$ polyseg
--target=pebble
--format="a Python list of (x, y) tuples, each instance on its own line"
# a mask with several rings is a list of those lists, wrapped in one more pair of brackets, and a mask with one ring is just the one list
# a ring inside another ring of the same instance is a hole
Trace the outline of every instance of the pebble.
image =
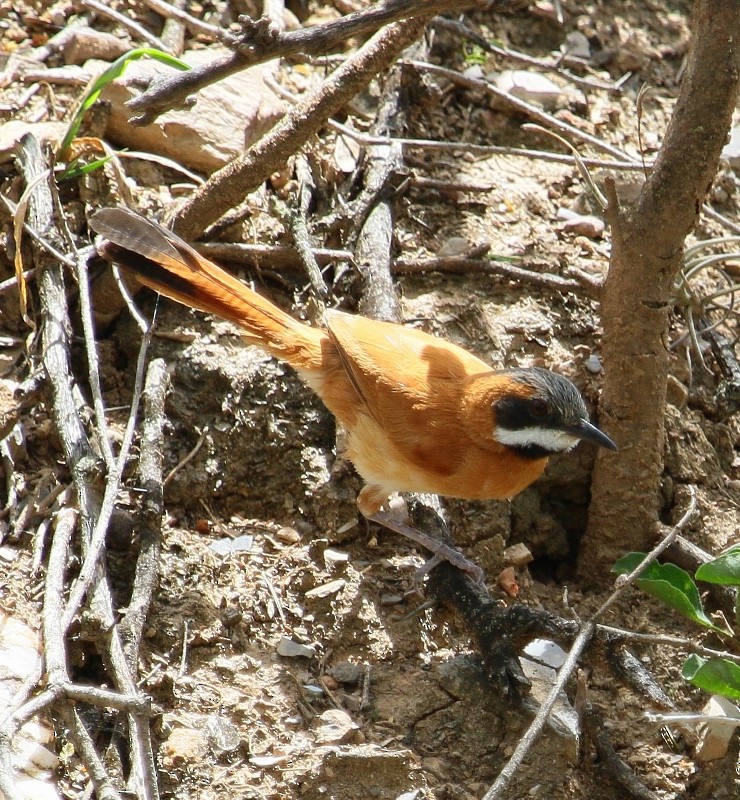
[(582, 215), (576, 214), (567, 209), (560, 209), (558, 212), (558, 217), (565, 220), (563, 227), (564, 231), (574, 233), (592, 239), (602, 239), (606, 226), (604, 221), (600, 218), (592, 215)]
[(466, 238), (457, 236), (454, 236), (447, 239), (440, 247), (438, 251), (438, 257), (449, 257), (462, 256), (468, 253), (471, 246)]
[(205, 731), (208, 743), (212, 753), (218, 757), (235, 752), (239, 747), (241, 743), (240, 737), (238, 731), (232, 722), (227, 718), (220, 716), (210, 716), (205, 723)]
[(341, 563), (349, 562), (349, 554), (345, 552), (332, 548), (328, 548), (323, 551), (323, 556), (324, 560), (327, 565)]
[(200, 731), (186, 727), (179, 727), (174, 729), (161, 748), (161, 757), (163, 765), (171, 767), (177, 764), (200, 763), (206, 756), (208, 747), (205, 735)]
[(305, 592), (305, 598), (324, 598), (336, 594), (344, 588), (347, 583), (345, 579), (340, 578), (315, 587)]
[(581, 31), (572, 31), (565, 37), (565, 42), (561, 50), (568, 55), (572, 57), (587, 60), (591, 59), (591, 47), (588, 39)]
[(320, 745), (328, 745), (345, 744), (351, 741), (355, 740), (359, 727), (346, 712), (340, 709), (329, 709), (318, 716), (319, 724), (316, 731), (316, 742)]
[(507, 548), (504, 552), (504, 563), (511, 566), (523, 566), (531, 562), (534, 558), (528, 547), (523, 543), (517, 543)]
[(224, 556), (240, 552), (247, 552), (251, 550), (254, 542), (254, 537), (250, 535), (242, 535), (232, 539), (227, 537), (213, 542), (209, 545), (209, 549), (218, 554)]
[(312, 646), (298, 643), (287, 637), (283, 636), (278, 644), (277, 649), (278, 655), (289, 658), (300, 657), (313, 658), (316, 654), (316, 648)]
[(362, 665), (351, 662), (344, 661), (336, 664), (327, 670), (328, 674), (341, 684), (348, 685), (355, 685), (359, 683), (362, 678), (365, 669)]
[(100, 31), (83, 26), (72, 28), (66, 28), (60, 35), (64, 37), (61, 50), (65, 64), (81, 65), (90, 59), (98, 59), (111, 62), (131, 49), (126, 40), (113, 34)]
[(586, 370), (593, 374), (600, 374), (603, 368), (602, 365), (601, 360), (596, 354), (591, 354), (584, 363)]
[(547, 77), (537, 72), (525, 70), (507, 70), (494, 77), (493, 81), (497, 88), (526, 102), (534, 104), (547, 109), (554, 109), (561, 102), (562, 94), (560, 87)]
[(696, 755), (697, 759), (704, 762), (719, 759), (725, 756), (736, 728), (740, 727), (740, 709), (726, 698), (714, 694), (705, 705), (702, 711), (704, 715), (711, 717), (732, 717), (736, 722), (728, 722), (719, 720), (704, 722), (699, 725), (697, 729), (700, 735), (699, 741), (696, 747)]

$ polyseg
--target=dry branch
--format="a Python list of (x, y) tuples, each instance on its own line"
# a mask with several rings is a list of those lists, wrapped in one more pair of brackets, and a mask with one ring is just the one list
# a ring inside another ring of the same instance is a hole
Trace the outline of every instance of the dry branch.
[(311, 92), (294, 107), (264, 136), (242, 156), (217, 172), (193, 196), (178, 213), (174, 228), (185, 239), (195, 240), (210, 225), (231, 209), (240, 205), (246, 196), (277, 170), (315, 134), (331, 116), (367, 85), (377, 73), (394, 62), (402, 50), (422, 34), (426, 18), (416, 18), (398, 23), (383, 29), (333, 73), (321, 86)]
[[(123, 468), (127, 460), (135, 426), (140, 381), (143, 376), (145, 346), (140, 354), (131, 412), (117, 461), (108, 458), (108, 473), (103, 484), (103, 468), (92, 447), (78, 407), (83, 397), (71, 367), (70, 331), (62, 261), (48, 254), (46, 248), (34, 243), (43, 319), (42, 359), (51, 388), (52, 414), (77, 495), (79, 511), (79, 548), (85, 558), (71, 591), (67, 591), (67, 570), (77, 511), (68, 508), (59, 512), (51, 546), (43, 610), (45, 657), (49, 689), (14, 709), (3, 723), (1, 740), (3, 764), (14, 734), (27, 718), (47, 707), (61, 719), (101, 798), (121, 798), (110, 779), (82, 717), (68, 701), (84, 702), (125, 712), (128, 720), (130, 773), (129, 789), (143, 800), (158, 800), (158, 788), (149, 728), (149, 702), (138, 690), (135, 673), (137, 655), (132, 649), (130, 663), (124, 651), (103, 557), (108, 523), (115, 508)], [(56, 217), (48, 177), (50, 173), (34, 138), (25, 136), (19, 155), (19, 166), (30, 188), (28, 206), (30, 226), (58, 253), (64, 250), (64, 239), (53, 223)], [(75, 685), (68, 671), (67, 631), (86, 601), (88, 630), (98, 629), (97, 646), (116, 691)], [(92, 337), (91, 309), (82, 290), (83, 328), (88, 339)], [(97, 403), (96, 437), (106, 436), (105, 411), (100, 396)], [(87, 280), (84, 259), (78, 259), (78, 283), (82, 289)], [(93, 341), (88, 341), (89, 369), (98, 369)], [(99, 393), (99, 386), (91, 375), (88, 383)], [(154, 436), (157, 451), (161, 450), (161, 436)], [(140, 631), (133, 636), (138, 648)], [(40, 674), (32, 678), (38, 685)]]
[(581, 576), (604, 575), (617, 557), (627, 550), (647, 551), (654, 538), (660, 499), (659, 487), (663, 471), (664, 417), (669, 357), (665, 345), (673, 284), (681, 268), (684, 240), (695, 224), (716, 170), (736, 103), (740, 81), (740, 19), (735, 4), (719, 0), (697, 0), (694, 10), (692, 45), (676, 106), (654, 167), (636, 201), (621, 205), (612, 181), (607, 183), (612, 239), (611, 263), (602, 296), (604, 380), (600, 408), (600, 423), (621, 448), (607, 460), (597, 453), (588, 529), (581, 546), (579, 566)]
[[(142, 94), (126, 103), (132, 110), (140, 113), (131, 120), (133, 124), (148, 125), (162, 112), (184, 102), (189, 95), (216, 81), (249, 67), (270, 60), (300, 53), (325, 53), (337, 48), (345, 48), (348, 38), (369, 33), (395, 22), (422, 17), (426, 20), (438, 13), (487, 5), (479, 0), (452, 0), (448, 2), (441, 0), (388, 0), (324, 25), (285, 32), (279, 31), (266, 17), (259, 20), (240, 17), (244, 32), (238, 37), (224, 33), (220, 38), (235, 51), (208, 64), (182, 73), (160, 78)], [(504, 7), (508, 5), (505, 1), (495, 4)]]

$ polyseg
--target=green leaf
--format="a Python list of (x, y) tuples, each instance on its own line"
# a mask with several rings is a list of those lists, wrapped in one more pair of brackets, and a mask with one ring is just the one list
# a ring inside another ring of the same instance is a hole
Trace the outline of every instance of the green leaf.
[(712, 659), (706, 660), (693, 653), (688, 658), (682, 667), (682, 676), (691, 683), (708, 692), (721, 695), (733, 700), (740, 700), (740, 665), (725, 659)]
[[(691, 577), (687, 572), (673, 564), (652, 562), (646, 568), (635, 582), (638, 587), (670, 606), (689, 619), (718, 633), (726, 635), (732, 633), (714, 625), (704, 612), (698, 589)], [(630, 553), (618, 560), (611, 572), (627, 574), (633, 571), (646, 556), (641, 553)]]
[(736, 545), (713, 560), (699, 567), (695, 574), (696, 579), (710, 583), (731, 586), (740, 586), (740, 545)]
[(95, 160), (87, 164), (82, 164), (79, 159), (74, 159), (61, 174), (59, 179), (60, 181), (76, 179), (81, 176), (92, 172), (100, 168), (112, 159), (112, 156), (106, 156)]
[(143, 57), (149, 57), (167, 65), (184, 71), (190, 69), (189, 65), (169, 54), (155, 48), (142, 47), (129, 51), (118, 58), (95, 80), (80, 104), (72, 120), (58, 151), (58, 156), (62, 158), (77, 134), (86, 111), (95, 103), (106, 86), (120, 76), (125, 70), (128, 64)]

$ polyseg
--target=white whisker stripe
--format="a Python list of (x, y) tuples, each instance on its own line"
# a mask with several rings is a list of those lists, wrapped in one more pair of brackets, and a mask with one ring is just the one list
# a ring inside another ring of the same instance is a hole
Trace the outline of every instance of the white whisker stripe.
[(494, 438), (501, 443), (508, 446), (521, 448), (531, 446), (538, 446), (549, 452), (556, 453), (569, 451), (579, 442), (578, 438), (565, 432), (550, 428), (540, 427), (527, 427), (515, 430), (498, 427), (494, 432)]

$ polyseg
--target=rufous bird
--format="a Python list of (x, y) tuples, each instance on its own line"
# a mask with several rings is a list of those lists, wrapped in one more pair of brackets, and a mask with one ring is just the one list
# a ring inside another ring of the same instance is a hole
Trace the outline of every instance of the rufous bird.
[[(362, 515), (387, 524), (386, 516), (377, 514), (393, 492), (419, 492), (472, 500), (509, 499), (540, 477), (551, 455), (569, 451), (580, 439), (608, 449), (617, 449), (612, 440), (589, 421), (586, 405), (576, 386), (563, 376), (541, 368), (494, 369), (464, 349), (441, 338), (400, 325), (333, 310), (326, 313), (326, 330), (301, 323), (203, 256), (169, 230), (124, 208), (107, 208), (94, 213), (89, 225), (106, 239), (97, 248), (101, 256), (135, 274), (142, 284), (184, 305), (219, 316), (242, 327), (245, 339), (293, 367), (305, 383), (315, 391), (346, 431), (346, 454), (366, 483), (356, 499)], [(388, 526), (409, 536), (405, 526)]]

